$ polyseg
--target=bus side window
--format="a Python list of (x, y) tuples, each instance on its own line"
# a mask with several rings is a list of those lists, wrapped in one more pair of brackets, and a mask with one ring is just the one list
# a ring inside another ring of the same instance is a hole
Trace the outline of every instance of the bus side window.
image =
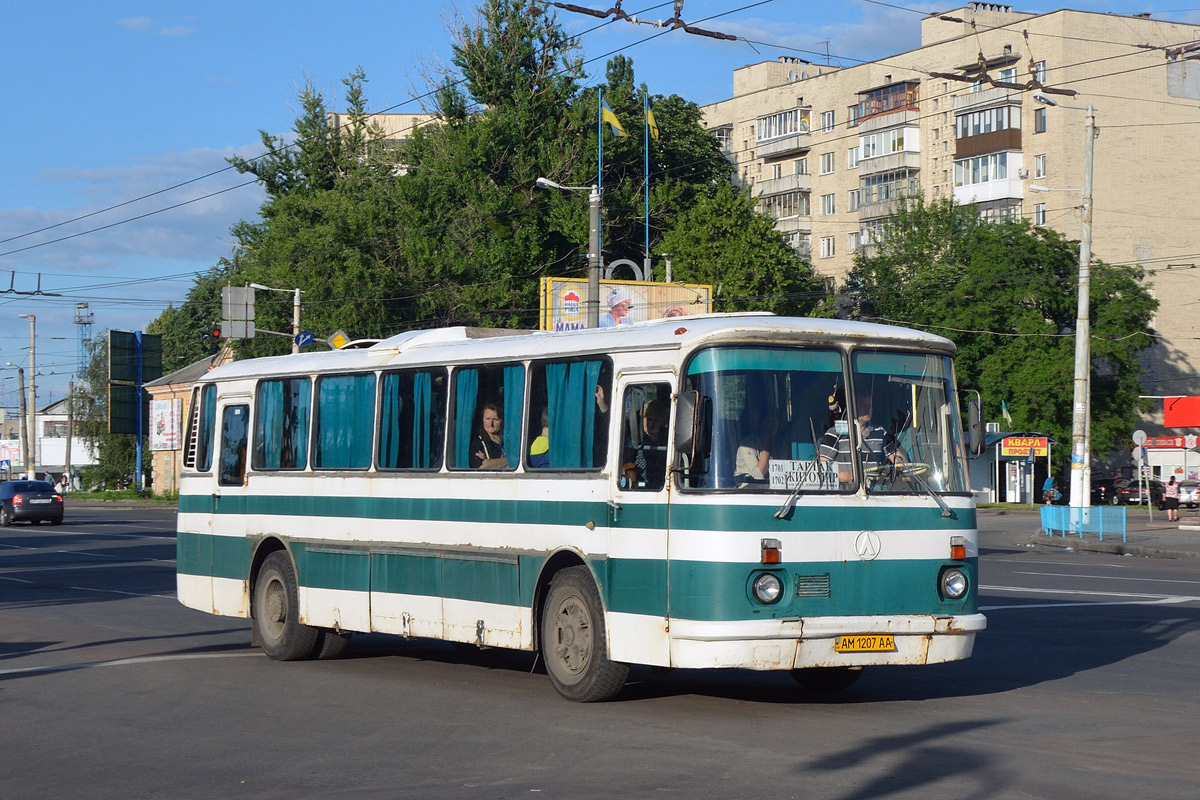
[(617, 477), (619, 488), (631, 491), (659, 491), (664, 487), (666, 479), (667, 449), (670, 408), (670, 386), (665, 383), (654, 383), (627, 386), (621, 408), (621, 431), (622, 435), (621, 468)]
[(520, 460), (522, 411), (524, 399), (525, 368), (522, 363), (484, 367), (459, 367), (453, 375), (451, 443), (447, 458), (450, 469), (515, 469)]
[(307, 466), (308, 444), (311, 397), (311, 378), (304, 377), (261, 381), (257, 387), (255, 409), (255, 426), (252, 464), (255, 470), (302, 470)]
[(377, 465), (381, 469), (437, 470), (441, 468), (445, 428), (446, 379), (445, 369), (383, 373), (380, 405), (381, 404)]
[(245, 405), (225, 406), (222, 417), (219, 475), (219, 485), (241, 486), (245, 481), (249, 407)]
[[(530, 369), (530, 399), (526, 445), (529, 467), (535, 469), (599, 470), (604, 466), (607, 454), (612, 378), (611, 364), (606, 358), (534, 364)], [(543, 413), (546, 420), (546, 430), (543, 435)]]
[(212, 467), (212, 454), (215, 428), (216, 396), (216, 384), (208, 384), (197, 388), (193, 394), (189, 415), (188, 432), (186, 437), (187, 447), (184, 458), (184, 465), (193, 468), (199, 472), (208, 472)]

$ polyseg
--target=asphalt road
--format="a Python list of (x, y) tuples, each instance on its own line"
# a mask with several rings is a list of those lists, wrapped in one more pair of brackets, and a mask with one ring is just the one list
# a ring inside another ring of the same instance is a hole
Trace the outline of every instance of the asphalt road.
[(0, 533), (0, 798), (588, 797), (907, 798), (1194, 798), (1200, 781), (1200, 695), (1195, 686), (1200, 653), (1200, 568), (1195, 563), (1044, 549), (995, 533), (1012, 521), (982, 514), (981, 598), (990, 622), (970, 661), (925, 668), (876, 669), (839, 696), (805, 693), (786, 674), (637, 670), (617, 703), (583, 706), (560, 700), (529, 654), (458, 649), (439, 643), (374, 636), (356, 637), (343, 660), (282, 664), (248, 647), (248, 622), (186, 610), (174, 600), (173, 512), (88, 507), (70, 510), (63, 527), (12, 527)]

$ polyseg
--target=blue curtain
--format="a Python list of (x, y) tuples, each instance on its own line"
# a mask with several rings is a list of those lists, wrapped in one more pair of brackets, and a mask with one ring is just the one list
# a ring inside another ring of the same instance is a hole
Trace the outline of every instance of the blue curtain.
[(326, 377), (318, 383), (318, 427), (314, 466), (327, 469), (344, 469), (369, 468), (371, 461), (372, 437), (374, 417), (375, 374)]
[(430, 417), (431, 403), (432, 374), (420, 371), (413, 376), (413, 412), (412, 435), (412, 467), (422, 469), (429, 468), (431, 460), (430, 444), (431, 434), (431, 421)]
[(380, 466), (384, 468), (398, 468), (402, 466), (399, 461), (401, 413), (403, 404), (400, 391), (400, 375), (396, 373), (384, 374), (381, 397)]
[(455, 372), (455, 388), (454, 461), (453, 466), (466, 469), (470, 464), (469, 457), (478, 389), (479, 373), (477, 369), (460, 369)]
[(281, 380), (264, 381), (259, 384), (256, 408), (255, 433), (255, 450), (254, 467), (264, 469), (279, 469), (282, 439), (279, 434), (282, 428), (284, 387)]
[(504, 366), (503, 378), (504, 384), (504, 414), (503, 445), (509, 468), (515, 468), (520, 461), (521, 441), (521, 415), (523, 404), (524, 365)]
[(546, 365), (546, 380), (548, 397), (550, 462), (554, 468), (565, 469), (591, 468), (595, 415), (594, 390), (600, 375), (601, 361), (593, 361), (550, 364)]
[(308, 378), (288, 380), (287, 391), (284, 397), (283, 438), (283, 449), (281, 453), (281, 467), (302, 470), (307, 464), (307, 459), (311, 395), (311, 380)]

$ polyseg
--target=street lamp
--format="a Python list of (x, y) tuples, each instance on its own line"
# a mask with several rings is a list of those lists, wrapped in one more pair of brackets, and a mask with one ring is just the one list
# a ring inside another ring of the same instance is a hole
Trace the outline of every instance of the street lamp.
[(257, 290), (261, 290), (294, 293), (293, 306), (292, 349), (292, 354), (296, 354), (300, 352), (299, 338), (300, 332), (301, 292), (300, 287), (293, 290), (274, 288), (252, 282), (249, 286)]
[(1070, 507), (1082, 507), (1090, 505), (1090, 269), (1092, 237), (1094, 141), (1098, 134), (1093, 106), (1089, 105), (1083, 107), (1060, 104), (1041, 92), (1034, 92), (1033, 99), (1044, 105), (1084, 111), (1086, 115), (1084, 150), (1084, 170), (1082, 196), (1082, 227), (1080, 245), (1072, 427), (1072, 455), (1069, 503)]
[(19, 318), (28, 319), (30, 327), (29, 362), (28, 405), (27, 413), (28, 417), (29, 457), (27, 461), (27, 479), (36, 480), (37, 455), (36, 400), (35, 382), (36, 368), (36, 318), (34, 314), (18, 314)]
[(599, 295), (599, 277), (601, 268), (600, 237), (601, 193), (597, 184), (589, 187), (579, 186), (565, 186), (540, 176), (535, 182), (539, 188), (578, 192), (589, 191), (589, 248), (588, 297), (586, 308), (586, 327), (598, 329), (600, 300)]

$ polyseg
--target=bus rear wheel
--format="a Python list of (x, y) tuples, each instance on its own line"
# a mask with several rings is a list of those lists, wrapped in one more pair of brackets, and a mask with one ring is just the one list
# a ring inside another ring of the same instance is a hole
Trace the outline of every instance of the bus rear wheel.
[(578, 702), (600, 702), (612, 699), (620, 692), (628, 674), (628, 665), (608, 660), (606, 635), (602, 606), (597, 588), (585, 566), (567, 568), (556, 574), (551, 583), (542, 619), (541, 650), (550, 679), (556, 690), (566, 699)]
[(260, 570), (255, 586), (253, 600), (253, 622), (264, 652), (273, 659), (283, 661), (307, 659), (316, 647), (319, 632), (317, 628), (301, 624), (299, 620), (298, 591), (295, 572), (288, 554), (282, 550), (268, 555)]
[(813, 691), (838, 691), (846, 689), (855, 683), (862, 676), (863, 667), (815, 667), (791, 670), (791, 676), (802, 686)]
[(351, 636), (350, 632), (339, 632), (333, 629), (320, 628), (312, 653), (312, 658), (319, 660), (335, 659), (341, 656), (349, 644)]

